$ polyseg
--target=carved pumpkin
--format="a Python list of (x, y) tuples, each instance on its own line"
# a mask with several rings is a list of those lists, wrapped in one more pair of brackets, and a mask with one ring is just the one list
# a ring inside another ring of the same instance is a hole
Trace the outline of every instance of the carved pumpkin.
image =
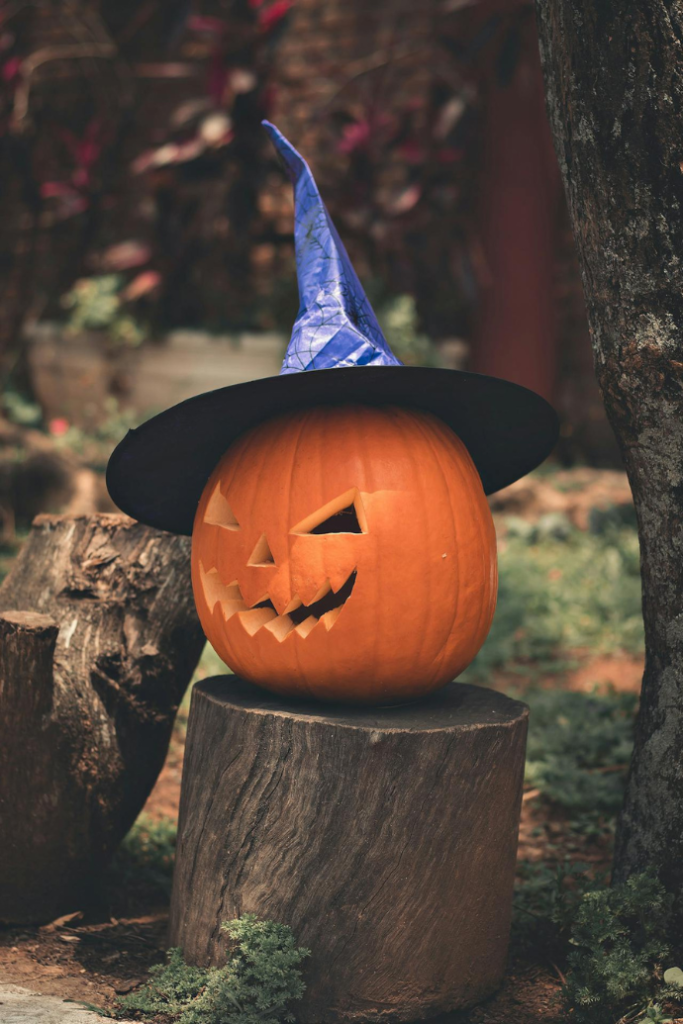
[(192, 568), (195, 597), (204, 632), (224, 661), (238, 674), (270, 690), (289, 695), (378, 704), (407, 701), (433, 691), (461, 672), (477, 653), (488, 632), (495, 607), (497, 576), (494, 526), (480, 480), (466, 448), (447, 425), (430, 414), (390, 408), (340, 406), (304, 410), (258, 425), (230, 447), (209, 479), (198, 506), (193, 532)]

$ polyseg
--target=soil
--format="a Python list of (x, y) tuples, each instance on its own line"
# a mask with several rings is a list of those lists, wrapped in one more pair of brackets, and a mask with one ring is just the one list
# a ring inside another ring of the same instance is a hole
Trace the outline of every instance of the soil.
[[(540, 680), (534, 675), (534, 685), (547, 689), (562, 689), (586, 692), (628, 692), (639, 693), (644, 669), (644, 657), (625, 654), (619, 654), (604, 656), (578, 649), (567, 653), (567, 661), (571, 661), (573, 667), (559, 673), (554, 673)], [(497, 671), (487, 685), (508, 694), (519, 690), (524, 691), (524, 682), (520, 680), (520, 672), (510, 673)]]

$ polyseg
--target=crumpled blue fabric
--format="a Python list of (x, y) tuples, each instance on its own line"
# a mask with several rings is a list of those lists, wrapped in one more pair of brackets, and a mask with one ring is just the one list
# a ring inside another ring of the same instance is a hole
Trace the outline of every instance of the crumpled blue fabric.
[(262, 121), (283, 163), (294, 188), (295, 220), (295, 250), (299, 288), (300, 306), (280, 374), (317, 369), (372, 365), (402, 365), (391, 351), (322, 199), (307, 163), (273, 124)]

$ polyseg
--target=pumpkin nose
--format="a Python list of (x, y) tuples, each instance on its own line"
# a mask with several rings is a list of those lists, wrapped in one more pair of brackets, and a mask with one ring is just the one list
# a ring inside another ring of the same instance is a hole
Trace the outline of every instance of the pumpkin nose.
[(273, 578), (277, 571), (276, 561), (266, 534), (261, 532), (254, 543), (252, 536), (245, 544), (243, 550), (243, 560), (240, 567), (236, 573), (244, 599), (248, 607), (252, 608), (265, 600), (269, 597)]

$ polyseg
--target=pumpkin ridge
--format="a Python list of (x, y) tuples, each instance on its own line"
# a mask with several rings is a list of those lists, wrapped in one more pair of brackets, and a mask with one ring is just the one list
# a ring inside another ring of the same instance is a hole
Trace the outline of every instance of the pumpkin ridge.
[[(453, 635), (460, 613), (461, 591), (461, 567), (459, 555), (458, 534), (457, 524), (455, 515), (451, 515), (450, 519), (454, 556), (456, 560), (456, 575), (455, 588), (456, 598), (452, 621), (447, 631), (436, 661), (432, 665), (431, 683), (438, 677), (441, 667), (447, 655), (448, 645), (450, 639)], [(453, 508), (452, 495), (452, 489), (448, 475), (445, 471), (441, 459), (441, 453), (433, 438), (433, 424), (421, 416), (416, 419), (416, 424), (431, 451), (441, 476), (449, 503)], [(453, 433), (458, 443), (462, 444), (457, 436)], [(457, 467), (457, 459), (453, 460)]]
[[(315, 409), (310, 409), (303, 412), (301, 416), (299, 429), (292, 447), (292, 458), (289, 472), (287, 476), (287, 495), (286, 499), (287, 513), (287, 523), (292, 524), (292, 490), (293, 470), (297, 461), (297, 457), (302, 436), (307, 424), (313, 424), (315, 417)], [(307, 677), (301, 660), (303, 652), (299, 652), (297, 644), (290, 645), (292, 650), (295, 664), (306, 695), (310, 697), (315, 697), (315, 692)], [(288, 563), (289, 577), (288, 584), (290, 596), (293, 598), (291, 563), (291, 543), (288, 539)]]
[[(476, 489), (475, 479), (476, 469), (470, 455), (462, 441), (451, 429), (437, 421), (429, 424), (429, 442), (446, 482), (450, 503), (454, 507), (454, 499), (465, 496), (469, 505), (474, 509), (480, 502), (480, 497)], [(433, 677), (438, 678), (444, 664), (451, 656), (449, 641), (454, 635), (462, 607), (462, 589), (461, 585), (462, 567), (459, 557), (457, 563), (456, 603), (451, 628), (435, 665)], [(491, 603), (482, 602), (478, 610), (475, 629), (467, 630), (470, 635), (470, 647), (472, 638), (477, 638), (476, 654), (480, 648), (484, 638), (480, 640), (484, 616)], [(477, 530), (483, 568), (486, 566), (488, 546), (480, 544), (483, 537), (480, 523)], [(466, 647), (461, 652), (460, 660), (465, 662), (454, 675), (458, 676), (470, 661)], [(453, 516), (453, 528), (456, 546), (454, 551), (459, 552), (457, 518)], [(489, 574), (483, 571), (482, 580), (485, 587), (490, 590)], [(434, 443), (434, 434), (444, 441), (444, 451), (441, 446)], [(450, 472), (444, 470), (443, 459), (444, 455), (448, 460)], [(457, 477), (457, 483), (454, 487), (453, 476)], [(463, 648), (464, 644), (459, 644), (458, 648)]]
[[(453, 613), (453, 619), (446, 641), (443, 646), (435, 671), (438, 674), (447, 658), (449, 641), (454, 633), (461, 614), (462, 591), (461, 582), (462, 571), (459, 557), (457, 558), (456, 601)], [(452, 467), (457, 475), (458, 483), (460, 488), (467, 484), (464, 471), (459, 458), (452, 457)], [(454, 432), (448, 435), (448, 441), (452, 443), (453, 438), (456, 439), (459, 457), (463, 454), (461, 447), (468, 456), (464, 445)], [(453, 533), (456, 556), (459, 551), (458, 527), (455, 515), (453, 521)], [(448, 476), (441, 465), (440, 457), (441, 453), (435, 449), (437, 460), (447, 481), (447, 487), (450, 501), (452, 493), (452, 485), (448, 480)], [(472, 494), (470, 488), (465, 487), (466, 493)]]
[[(419, 413), (410, 413), (402, 409), (392, 409), (393, 419), (401, 435), (405, 451), (410, 461), (413, 479), (422, 485), (422, 477), (421, 472), (423, 465), (422, 460), (416, 460), (413, 450), (415, 446), (414, 429), (415, 425), (420, 425), (420, 418)], [(420, 673), (419, 667), (424, 661), (424, 649), (427, 644), (427, 635), (429, 627), (432, 591), (430, 579), (428, 586), (426, 598), (422, 603), (422, 612), (420, 624), (412, 628), (417, 640), (413, 654), (411, 666), (411, 672)], [(418, 486), (419, 497), (422, 515), (422, 522), (426, 521), (428, 503), (424, 487)]]
[[(484, 633), (480, 648), (485, 641), (490, 630), (497, 602), (497, 538), (492, 518), (489, 513), (489, 520), (482, 516), (478, 524), (479, 543), (478, 547), (482, 564), (482, 577), (487, 580), (490, 593), (487, 604), (481, 603), (477, 623), (477, 635)], [(479, 479), (478, 472), (468, 451), (463, 444), (467, 459), (469, 471), (466, 475), (462, 472), (469, 493), (474, 500), (480, 500), (480, 496), (476, 489), (476, 483)], [(487, 558), (487, 554), (493, 547), (493, 558)], [(488, 504), (484, 495), (484, 501)]]
[[(473, 504), (482, 503), (489, 512), (488, 519), (482, 515), (478, 521), (479, 549), (482, 567), (482, 576), (489, 593), (489, 601), (480, 603), (475, 636), (481, 637), (475, 656), (481, 648), (490, 630), (496, 603), (497, 586), (496, 533), (486, 498), (477, 487), (480, 482), (478, 471), (465, 445), (458, 439), (465, 457), (462, 463), (458, 461), (457, 468)], [(487, 556), (492, 549), (493, 558)], [(491, 562), (493, 567), (493, 575), (491, 571)], [(443, 425), (445, 430), (450, 429)]]

